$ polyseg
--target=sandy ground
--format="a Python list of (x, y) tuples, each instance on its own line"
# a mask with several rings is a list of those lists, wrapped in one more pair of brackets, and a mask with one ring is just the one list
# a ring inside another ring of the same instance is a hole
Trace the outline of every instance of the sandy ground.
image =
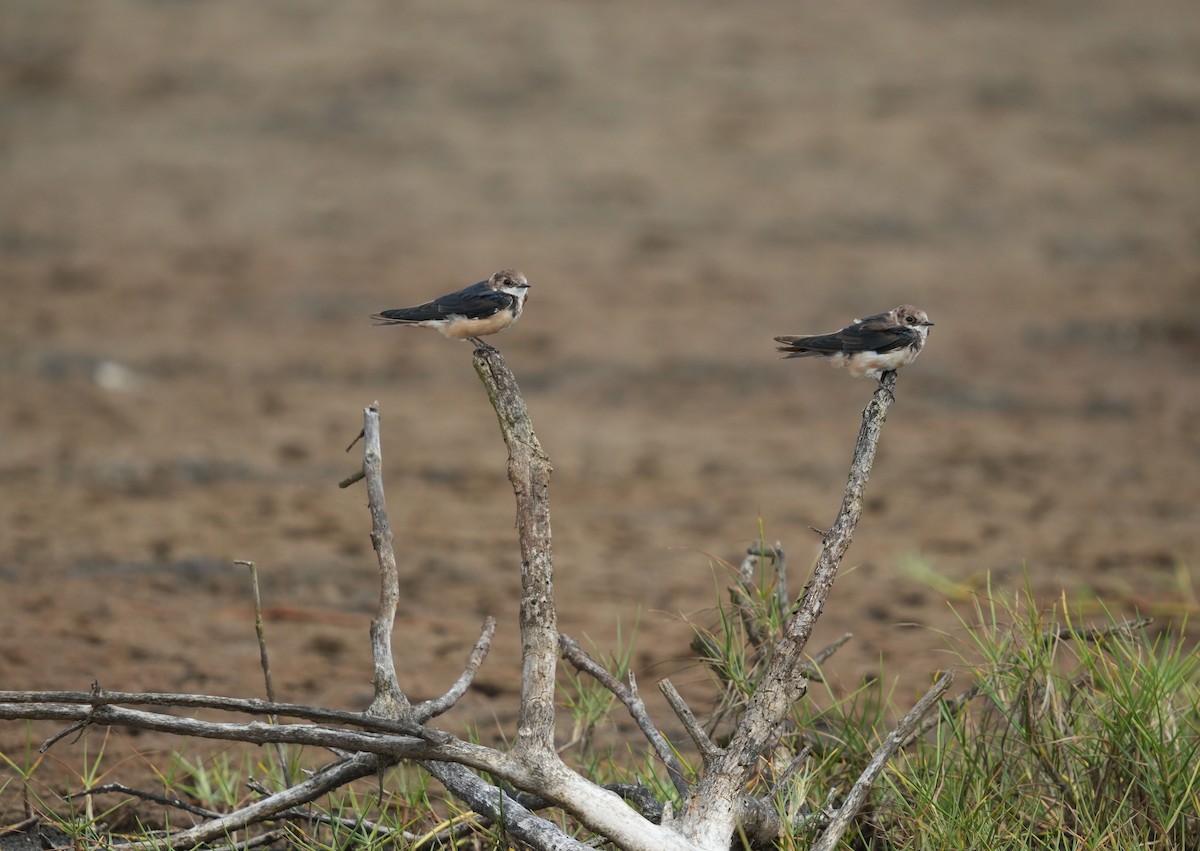
[[(445, 721), (511, 737), (519, 668), (515, 618), (520, 569), (503, 445), (465, 346), (424, 331), (370, 327), (370, 312), (414, 303), (517, 265), (535, 285), (522, 323), (497, 341), (518, 377), (553, 466), (553, 518), (560, 628), (609, 651), (637, 625), (635, 664), (644, 684), (668, 674), (698, 697), (707, 680), (688, 660), (689, 620), (706, 623), (733, 562), (762, 529), (787, 547), (797, 588), (838, 505), (861, 410), (873, 386), (815, 363), (777, 360), (771, 336), (832, 330), (851, 318), (912, 301), (937, 323), (925, 354), (901, 375), (864, 518), (816, 640), (856, 633), (831, 666), (842, 691), (882, 669), (904, 703), (956, 657), (946, 647), (963, 634), (953, 609), (986, 583), (1010, 598), (1028, 584), (1041, 599), (1156, 613), (1160, 628), (1195, 605), (1200, 475), (1200, 12), (1194, 2), (923, 2), (811, 4), (382, 2), (216, 4), (23, 0), (0, 9), (0, 281), (0, 687), (262, 693), (244, 558), (259, 564), (277, 689), (282, 699), (360, 709), (370, 700), (367, 624), (378, 591), (363, 490), (335, 487), (356, 464), (343, 451), (371, 400), (382, 404), (387, 483), (404, 584), (396, 647), (402, 680), (416, 698), (440, 693), (456, 674), (485, 614), (497, 615), (501, 630), (477, 688)], [(152, 763), (164, 742), (121, 735), (108, 746)], [(0, 752), (21, 754), (26, 726), (0, 723)], [(50, 756), (73, 770), (66, 742)]]

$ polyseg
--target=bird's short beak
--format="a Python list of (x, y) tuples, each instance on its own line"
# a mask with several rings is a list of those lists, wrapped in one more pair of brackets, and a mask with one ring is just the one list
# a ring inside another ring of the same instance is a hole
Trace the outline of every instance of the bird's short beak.
[(927, 321), (923, 323), (922, 324), (927, 327), (931, 327), (935, 325), (935, 323), (928, 321)]

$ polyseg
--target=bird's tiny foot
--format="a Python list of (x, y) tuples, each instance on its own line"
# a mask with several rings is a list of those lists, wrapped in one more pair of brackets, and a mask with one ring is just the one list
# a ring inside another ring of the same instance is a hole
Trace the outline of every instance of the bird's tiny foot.
[(895, 403), (895, 397), (892, 391), (885, 383), (884, 379), (892, 371), (888, 371), (881, 374), (877, 380), (878, 390), (885, 393), (889, 404)]
[(469, 339), (475, 346), (477, 350), (482, 350), (488, 352), (495, 353), (499, 350), (477, 337), (470, 337)]

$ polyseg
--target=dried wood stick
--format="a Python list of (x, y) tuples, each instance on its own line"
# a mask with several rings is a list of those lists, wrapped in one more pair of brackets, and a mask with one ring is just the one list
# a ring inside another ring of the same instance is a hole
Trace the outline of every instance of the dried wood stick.
[(522, 645), (522, 682), (515, 751), (534, 750), (554, 754), (555, 696), (555, 677), (558, 649), (557, 617), (554, 598), (549, 497), (549, 485), (552, 467), (536, 436), (524, 401), (515, 378), (499, 351), (489, 346), (479, 346), (474, 352), (474, 365), (495, 410), (509, 455), (508, 472), (517, 503), (516, 522), (520, 547), (522, 593), (519, 616)]

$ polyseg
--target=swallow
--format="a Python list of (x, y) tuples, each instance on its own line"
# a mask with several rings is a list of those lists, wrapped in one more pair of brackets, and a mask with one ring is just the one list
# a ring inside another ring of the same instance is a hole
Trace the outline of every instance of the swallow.
[(530, 285), (523, 273), (513, 269), (502, 269), (486, 280), (416, 306), (387, 310), (372, 315), (376, 325), (404, 325), (435, 328), (447, 338), (470, 341), (480, 348), (489, 348), (479, 337), (504, 332), (520, 318)]
[(929, 321), (927, 313), (911, 305), (902, 305), (889, 311), (854, 320), (851, 324), (837, 332), (812, 336), (778, 336), (773, 339), (780, 344), (778, 351), (786, 353), (785, 358), (824, 357), (835, 367), (844, 367), (855, 377), (869, 376), (880, 382), (884, 372), (896, 370), (913, 362), (922, 350), (933, 323)]

